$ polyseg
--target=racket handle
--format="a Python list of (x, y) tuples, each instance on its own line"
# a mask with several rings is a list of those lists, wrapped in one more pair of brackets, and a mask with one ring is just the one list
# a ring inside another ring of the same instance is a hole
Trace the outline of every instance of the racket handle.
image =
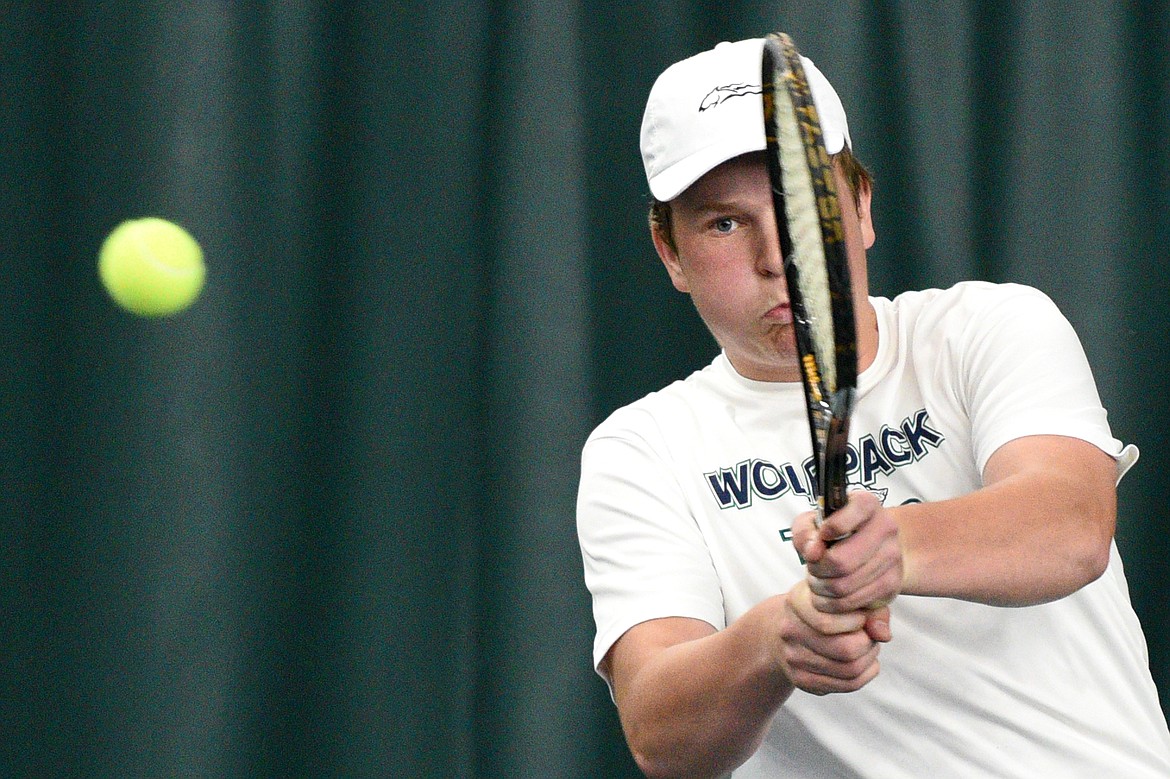
[(821, 485), (824, 495), (822, 506), (823, 516), (827, 517), (845, 505), (848, 500), (848, 479), (847, 475), (848, 453), (848, 430), (856, 393), (852, 388), (842, 388), (829, 399), (830, 413), (825, 438), (823, 467), (821, 471)]

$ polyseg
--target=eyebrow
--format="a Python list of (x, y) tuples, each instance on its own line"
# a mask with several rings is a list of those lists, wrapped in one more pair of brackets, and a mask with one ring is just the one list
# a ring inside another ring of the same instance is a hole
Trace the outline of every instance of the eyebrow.
[(709, 200), (702, 200), (695, 204), (688, 203), (679, 205), (688, 213), (700, 217), (726, 213), (745, 213), (753, 211), (758, 207), (752, 200), (745, 198), (717, 198)]

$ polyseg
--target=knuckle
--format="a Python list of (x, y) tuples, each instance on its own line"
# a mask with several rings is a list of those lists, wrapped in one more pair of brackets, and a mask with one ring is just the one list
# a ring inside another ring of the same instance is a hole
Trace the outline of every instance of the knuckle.
[(829, 578), (813, 577), (810, 581), (810, 588), (814, 598), (818, 597), (825, 598), (839, 598), (848, 592), (848, 588), (840, 578)]
[(815, 609), (819, 612), (830, 614), (838, 614), (847, 612), (852, 610), (847, 603), (842, 602), (841, 599), (829, 596), (819, 596), (814, 596), (813, 603)]
[(819, 633), (826, 634), (832, 634), (838, 632), (838, 622), (837, 615), (826, 613), (818, 610), (809, 615), (810, 625), (813, 629)]
[(850, 634), (839, 638), (834, 659), (838, 662), (850, 668), (857, 664), (863, 663), (872, 651), (872, 642), (863, 636), (856, 634)]

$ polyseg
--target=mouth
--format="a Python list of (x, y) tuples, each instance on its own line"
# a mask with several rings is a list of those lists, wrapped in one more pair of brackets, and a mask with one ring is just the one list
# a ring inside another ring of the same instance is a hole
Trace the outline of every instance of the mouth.
[(768, 310), (764, 315), (764, 319), (770, 323), (786, 325), (791, 324), (793, 320), (791, 308), (789, 302), (784, 302)]

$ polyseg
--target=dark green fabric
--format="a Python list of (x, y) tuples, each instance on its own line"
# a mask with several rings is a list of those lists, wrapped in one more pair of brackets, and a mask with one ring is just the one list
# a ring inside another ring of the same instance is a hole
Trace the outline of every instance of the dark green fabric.
[[(1035, 284), (1051, 294), (1081, 332), (1117, 435), (1142, 447), (1142, 460), (1122, 484), (1119, 541), (1160, 687), (1170, 691), (1170, 615), (1165, 606), (1169, 546), (1160, 475), (1168, 470), (1161, 411), (1168, 405), (1167, 248), (1170, 244), (1170, 15), (1167, 4), (1069, 3), (572, 3), (100, 3), (7, 3), (0, 17), (0, 212), (3, 514), (0, 773), (9, 776), (635, 776), (607, 692), (591, 669), (592, 624), (573, 527), (578, 454), (587, 432), (609, 411), (706, 363), (715, 349), (687, 301), (671, 289), (647, 239), (637, 133), (647, 89), (663, 66), (716, 41), (787, 29), (837, 86), (850, 113), (856, 150), (875, 172), (878, 243), (870, 257), (876, 294), (977, 278)], [(170, 320), (138, 320), (114, 308), (96, 282), (96, 247), (123, 218), (161, 215), (187, 226), (206, 247), (209, 285), (193, 309)]]

